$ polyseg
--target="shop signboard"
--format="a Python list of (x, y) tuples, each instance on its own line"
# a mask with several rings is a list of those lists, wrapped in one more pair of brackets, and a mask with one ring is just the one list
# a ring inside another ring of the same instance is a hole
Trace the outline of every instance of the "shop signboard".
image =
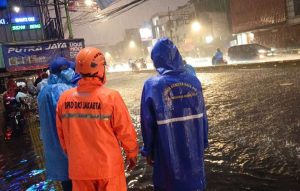
[(4, 69), (5, 67), (4, 61), (3, 58), (2, 48), (2, 44), (0, 44), (0, 69)]
[(39, 43), (25, 44), (2, 44), (3, 59), (5, 64), (6, 69), (11, 72), (17, 71), (32, 70), (47, 68), (50, 61), (54, 58), (58, 56), (62, 56), (74, 61), (77, 54), (84, 46), (84, 39), (73, 39), (71, 40), (62, 40), (46, 42)]
[(16, 17), (11, 19), (11, 30), (14, 31), (32, 30), (33, 29), (41, 29), (42, 27), (40, 23), (39, 22), (39, 18), (37, 17), (31, 16), (29, 17)]
[(40, 23), (36, 23), (34, 24), (29, 24), (25, 25), (27, 24), (17, 25), (12, 25), (11, 28), (12, 31), (20, 31), (30, 29), (28, 30), (37, 29), (41, 29), (41, 25)]
[(18, 17), (12, 18), (11, 23), (20, 24), (35, 23), (39, 22), (39, 18), (37, 17), (31, 16), (29, 17)]

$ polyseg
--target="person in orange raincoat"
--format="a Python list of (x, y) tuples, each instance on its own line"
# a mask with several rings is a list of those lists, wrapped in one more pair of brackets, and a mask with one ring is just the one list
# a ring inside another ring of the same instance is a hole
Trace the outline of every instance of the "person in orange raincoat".
[(136, 136), (136, 132), (134, 128), (127, 108), (118, 92), (104, 87), (106, 79), (105, 72), (105, 58), (100, 50), (92, 47), (88, 47), (81, 50), (76, 57), (76, 72), (80, 73), (82, 77), (78, 83), (78, 87), (65, 91), (61, 96), (57, 105), (56, 121), (59, 139), (62, 147), (69, 159), (69, 175), (72, 182), (74, 191), (126, 191), (127, 189), (123, 160), (120, 146), (124, 149), (129, 170), (133, 169), (136, 165), (137, 160), (138, 146)]

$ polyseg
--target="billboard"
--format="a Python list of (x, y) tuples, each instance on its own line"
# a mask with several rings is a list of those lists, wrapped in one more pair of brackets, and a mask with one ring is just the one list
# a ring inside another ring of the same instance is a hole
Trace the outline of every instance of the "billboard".
[(106, 8), (114, 2), (118, 1), (116, 0), (96, 0), (97, 3), (101, 10), (105, 9)]
[(153, 39), (153, 35), (152, 30), (151, 28), (141, 28), (139, 29), (141, 40), (144, 41), (151, 41)]
[(60, 40), (47, 42), (27, 44), (2, 44), (3, 59), (5, 64), (6, 69), (10, 72), (29, 70), (34, 70), (38, 69), (47, 68), (49, 63), (54, 57), (61, 56), (65, 57), (70, 60), (74, 61), (76, 56), (80, 50), (84, 47), (84, 39), (74, 39), (72, 40)]
[(285, 22), (287, 20), (286, 9), (286, 0), (230, 0), (230, 6), (232, 22), (232, 28), (234, 33), (239, 33), (249, 31), (253, 31), (253, 30), (278, 24)]
[(6, 8), (8, 5), (8, 1), (6, 0), (0, 0), (0, 8)]

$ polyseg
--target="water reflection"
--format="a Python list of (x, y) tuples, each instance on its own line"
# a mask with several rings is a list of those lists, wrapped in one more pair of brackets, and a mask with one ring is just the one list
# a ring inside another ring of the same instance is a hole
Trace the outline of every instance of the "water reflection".
[[(231, 190), (300, 190), (300, 91), (300, 68), (270, 69), (245, 69), (214, 73), (197, 73), (202, 82), (209, 120), (209, 150), (206, 151), (205, 160), (208, 184), (207, 190)], [(1, 143), (0, 167), (1, 171), (0, 184), (0, 190), (54, 190), (50, 183), (44, 181), (44, 169), (38, 169), (36, 162), (37, 157), (32, 150), (30, 141), (26, 138), (7, 144)], [(153, 73), (119, 73), (108, 75), (108, 82), (107, 86), (118, 90), (121, 94), (128, 107), (138, 134), (140, 146), (142, 144), (139, 119), (140, 99), (143, 83)], [(138, 165), (135, 170), (126, 174), (130, 191), (147, 191), (153, 190), (151, 178), (152, 170), (140, 155)]]

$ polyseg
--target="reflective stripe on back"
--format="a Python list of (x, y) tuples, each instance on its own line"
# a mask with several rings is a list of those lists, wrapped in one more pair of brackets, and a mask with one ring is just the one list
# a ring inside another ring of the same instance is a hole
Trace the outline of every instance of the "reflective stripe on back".
[(185, 121), (193, 119), (201, 118), (203, 117), (203, 113), (202, 113), (195, 115), (191, 115), (182, 117), (174, 118), (164, 120), (160, 120), (158, 121), (157, 122), (158, 125), (162, 125), (170, 123), (177, 122)]
[(93, 114), (92, 114), (76, 113), (67, 113), (69, 114), (64, 114), (63, 113), (62, 118), (79, 118), (94, 119), (106, 120), (110, 120), (112, 116), (110, 115)]

